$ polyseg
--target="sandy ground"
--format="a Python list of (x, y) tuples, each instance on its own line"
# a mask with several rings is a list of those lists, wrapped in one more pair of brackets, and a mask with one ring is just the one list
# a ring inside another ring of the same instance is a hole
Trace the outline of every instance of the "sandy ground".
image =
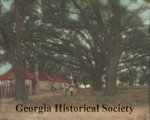
[[(76, 112), (78, 113), (72, 112), (53, 112), (55, 111), (47, 112), (42, 113), (44, 114), (40, 114), (37, 112), (22, 112), (20, 113), (16, 111), (16, 106), (18, 103), (9, 98), (2, 98), (0, 102), (0, 120), (150, 120), (149, 112), (149, 108), (148, 105), (144, 104), (146, 105), (135, 106), (135, 107), (132, 114), (119, 112), (116, 113), (112, 112), (102, 112), (101, 110), (98, 112)], [(59, 94), (51, 95), (48, 92), (48, 94), (32, 96), (28, 98), (31, 100), (31, 101), (27, 103), (30, 107), (31, 104), (32, 106), (34, 101), (35, 105), (35, 106), (41, 104), (41, 99), (44, 105), (45, 104), (49, 103), (45, 101), (49, 100), (50, 102), (50, 103), (54, 104), (58, 102), (59, 103), (63, 102), (62, 103), (66, 104), (74, 99), (78, 97), (78, 100), (79, 104), (81, 99), (82, 99), (81, 104), (86, 104), (86, 98), (84, 98), (76, 96), (73, 98), (70, 97), (72, 96), (65, 97)], [(92, 102), (91, 104), (93, 104)], [(87, 103), (88, 105), (88, 102)]]

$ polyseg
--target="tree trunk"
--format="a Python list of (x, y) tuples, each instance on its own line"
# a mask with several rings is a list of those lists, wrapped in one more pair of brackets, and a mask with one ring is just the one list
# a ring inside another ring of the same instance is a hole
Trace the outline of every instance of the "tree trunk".
[(102, 73), (98, 72), (100, 71), (95, 71), (95, 73), (94, 71), (92, 75), (91, 73), (92, 85), (93, 89), (97, 91), (101, 91), (102, 89), (103, 82), (102, 81)]
[(14, 67), (14, 71), (16, 80), (15, 85), (15, 100), (19, 101), (23, 101), (27, 100), (27, 95), (25, 85), (24, 70), (24, 66), (22, 65), (24, 65), (21, 60), (20, 63), (19, 63)]
[(108, 47), (107, 45), (108, 49), (107, 58), (106, 75), (106, 83), (105, 94), (109, 95), (113, 95), (116, 94), (117, 90), (116, 81), (116, 77), (117, 69), (118, 65), (121, 52), (121, 10), (120, 5), (118, 0), (113, 0), (115, 1), (110, 0), (109, 1), (111, 8), (113, 16), (111, 22), (111, 32), (109, 37), (105, 36), (105, 40), (109, 41), (108, 42)]
[(101, 81), (97, 79), (94, 80), (94, 78), (92, 82), (93, 90), (98, 91), (102, 91), (103, 87), (102, 89), (102, 83), (103, 85), (102, 81)]
[(15, 88), (15, 99), (21, 101), (23, 101), (27, 99), (27, 96), (25, 88), (24, 70), (25, 65), (24, 58), (22, 51), (21, 42), (21, 19), (19, 9), (19, 2), (18, 0), (14, 0), (14, 12), (16, 23), (16, 27), (15, 31), (16, 35), (15, 46), (15, 52), (16, 56), (14, 57), (16, 57), (14, 61), (14, 69), (16, 81)]
[(34, 88), (35, 92), (34, 90), (35, 94), (38, 94), (40, 89), (40, 86), (39, 81), (40, 83), (39, 76), (39, 62), (36, 62), (35, 65), (35, 73), (34, 74), (36, 83), (35, 81), (35, 90)]
[(110, 61), (110, 62), (106, 69), (107, 69), (106, 74), (106, 82), (105, 86), (106, 84), (105, 88), (106, 86), (105, 90), (105, 94), (112, 95), (116, 93), (117, 92), (116, 81), (116, 67), (117, 67), (115, 63), (112, 63), (115, 61)]
[(133, 86), (134, 85), (134, 81), (133, 80), (129, 80), (129, 86)]
[(105, 86), (106, 84), (105, 89), (105, 94), (108, 95), (112, 95), (116, 94), (117, 90), (116, 81), (117, 69), (119, 61), (120, 55), (120, 50), (118, 46), (118, 49), (114, 47), (114, 51), (113, 48), (110, 53), (110, 56), (108, 57), (106, 69), (106, 81)]

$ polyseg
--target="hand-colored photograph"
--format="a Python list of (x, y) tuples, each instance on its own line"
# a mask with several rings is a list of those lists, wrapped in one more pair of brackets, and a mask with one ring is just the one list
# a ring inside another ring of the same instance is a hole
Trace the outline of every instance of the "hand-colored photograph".
[(150, 120), (150, 0), (0, 0), (0, 120)]

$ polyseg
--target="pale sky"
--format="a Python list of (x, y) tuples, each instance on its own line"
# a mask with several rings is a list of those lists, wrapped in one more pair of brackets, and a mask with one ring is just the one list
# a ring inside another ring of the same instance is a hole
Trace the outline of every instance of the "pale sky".
[(12, 68), (11, 64), (7, 63), (1, 67), (0, 68), (0, 75), (1, 75), (5, 73)]

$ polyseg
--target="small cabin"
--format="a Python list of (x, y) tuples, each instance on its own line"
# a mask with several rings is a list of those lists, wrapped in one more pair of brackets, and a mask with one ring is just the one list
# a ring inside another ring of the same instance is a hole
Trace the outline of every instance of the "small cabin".
[[(0, 76), (0, 97), (10, 97), (14, 96), (15, 92), (15, 77), (14, 72), (12, 69), (8, 71), (7, 72)], [(26, 70), (25, 73), (25, 81), (26, 91), (28, 95), (31, 95), (32, 93), (32, 84), (34, 77), (32, 73)]]
[[(38, 73), (39, 81), (39, 87), (41, 91), (50, 91), (52, 87), (53, 86), (54, 86), (56, 90), (62, 90), (64, 88), (64, 84), (68, 84), (69, 87), (70, 82), (69, 80), (65, 80), (63, 77), (59, 76), (51, 76), (46, 73), (47, 72), (40, 72)], [(13, 69), (12, 69), (8, 71), (7, 72), (0, 76), (0, 98), (3, 97), (13, 97), (15, 93), (15, 77)], [(34, 94), (35, 86), (35, 79), (34, 75), (30, 72), (26, 70), (25, 71), (25, 75), (24, 73), (26, 90), (27, 95), (31, 95)]]
[(46, 72), (39, 72), (39, 76), (40, 86), (40, 90), (45, 91), (50, 91), (53, 85), (55, 88), (55, 89), (59, 90), (63, 89), (64, 85), (64, 84), (68, 84), (69, 86), (70, 82), (69, 80), (65, 80), (63, 77), (53, 76), (48, 75)]

